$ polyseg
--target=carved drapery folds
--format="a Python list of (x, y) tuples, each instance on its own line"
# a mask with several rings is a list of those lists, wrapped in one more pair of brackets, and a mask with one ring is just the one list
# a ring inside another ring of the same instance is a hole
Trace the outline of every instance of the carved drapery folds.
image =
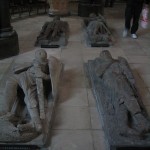
[(114, 146), (116, 149), (120, 146), (127, 147), (146, 147), (150, 146), (149, 136), (150, 128), (150, 122), (147, 117), (143, 104), (137, 89), (134, 77), (128, 63), (125, 58), (119, 57), (117, 59), (113, 59), (109, 51), (106, 50), (101, 52), (99, 57), (94, 60), (89, 60), (85, 65), (86, 72), (89, 78), (95, 98), (98, 110), (103, 122), (104, 131), (107, 138), (110, 149)]
[(36, 51), (35, 58), (32, 63), (29, 63), (21, 65), (15, 65), (12, 70), (13, 70), (9, 78), (6, 82), (6, 85), (4, 93), (4, 106), (3, 115), (0, 116), (0, 142), (7, 143), (18, 143), (31, 142), (30, 144), (34, 143), (35, 138), (42, 134), (40, 139), (36, 144), (39, 146), (43, 146), (47, 141), (49, 134), (49, 130), (50, 128), (56, 101), (58, 95), (58, 91), (59, 81), (62, 74), (63, 68), (63, 64), (56, 58), (51, 56), (47, 60), (47, 54), (45, 50), (41, 49)]

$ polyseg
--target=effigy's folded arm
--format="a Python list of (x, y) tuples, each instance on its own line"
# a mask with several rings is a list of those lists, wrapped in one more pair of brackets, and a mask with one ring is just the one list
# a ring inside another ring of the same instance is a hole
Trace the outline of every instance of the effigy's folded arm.
[(126, 59), (122, 57), (118, 57), (118, 58), (120, 65), (121, 68), (124, 74), (130, 83), (130, 84), (134, 86), (135, 84), (135, 80), (132, 72)]

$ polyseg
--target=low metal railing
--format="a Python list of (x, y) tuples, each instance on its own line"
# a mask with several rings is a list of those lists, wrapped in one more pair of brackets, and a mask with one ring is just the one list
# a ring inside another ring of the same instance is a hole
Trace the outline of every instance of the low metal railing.
[[(49, 8), (49, 6), (47, 0), (9, 0), (9, 5), (11, 18), (14, 18), (12, 17), (17, 15), (18, 18), (20, 18), (25, 15), (22, 14), (26, 14), (26, 16), (32, 16), (30, 15), (35, 14), (46, 13), (48, 8)], [(41, 11), (42, 9), (42, 13)]]

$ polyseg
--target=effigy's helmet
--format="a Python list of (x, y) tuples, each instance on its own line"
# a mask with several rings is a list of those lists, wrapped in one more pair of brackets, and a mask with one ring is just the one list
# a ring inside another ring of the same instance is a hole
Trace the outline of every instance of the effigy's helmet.
[(40, 49), (36, 51), (35, 54), (35, 58), (38, 62), (43, 63), (47, 63), (47, 53), (44, 49)]
[(104, 50), (100, 53), (99, 57), (102, 59), (113, 60), (113, 59), (109, 51), (108, 50)]

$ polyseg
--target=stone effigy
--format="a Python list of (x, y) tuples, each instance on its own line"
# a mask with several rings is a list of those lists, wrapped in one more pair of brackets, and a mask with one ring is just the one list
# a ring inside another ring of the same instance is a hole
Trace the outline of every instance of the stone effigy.
[(13, 72), (9, 78), (6, 82), (6, 86), (4, 92), (4, 108), (1, 114), (4, 113), (0, 117), (0, 143), (17, 143), (32, 142), (36, 137), (42, 136), (42, 142), (37, 142), (36, 145), (42, 146), (47, 141), (49, 130), (51, 126), (52, 117), (53, 117), (54, 108), (58, 94), (58, 87), (60, 78), (63, 68), (63, 64), (58, 60), (54, 57), (51, 56), (48, 60), (47, 58), (47, 54), (45, 50), (41, 49), (35, 52), (35, 58), (31, 64), (26, 64), (19, 66), (13, 67)]
[(54, 47), (65, 46), (67, 43), (69, 28), (69, 26), (67, 22), (65, 21), (61, 21), (59, 16), (55, 16), (57, 17), (54, 17), (53, 21), (50, 22), (46, 22), (43, 26), (41, 31), (37, 38), (35, 45), (37, 46), (48, 47), (52, 47), (52, 48)]
[(90, 14), (89, 18), (85, 18), (84, 20), (85, 36), (86, 42), (88, 46), (95, 47), (107, 47), (111, 45), (112, 43), (111, 34), (109, 30), (105, 20), (103, 16), (99, 15), (100, 16), (96, 16), (96, 15), (92, 13), (93, 14)]
[(104, 129), (108, 140), (109, 148), (115, 150), (120, 147), (126, 147), (127, 149), (131, 147), (143, 147), (142, 149), (144, 150), (144, 147), (148, 147), (150, 148), (150, 140), (149, 142), (150, 134), (150, 122), (147, 117), (146, 112), (143, 105), (136, 87), (134, 77), (130, 68), (125, 58), (120, 57), (117, 59), (113, 59), (109, 51), (105, 50), (101, 52), (99, 57), (94, 60), (89, 60), (87, 64), (85, 65), (86, 67), (87, 74), (91, 83), (92, 87), (93, 93), (95, 97), (99, 113), (102, 117)]

